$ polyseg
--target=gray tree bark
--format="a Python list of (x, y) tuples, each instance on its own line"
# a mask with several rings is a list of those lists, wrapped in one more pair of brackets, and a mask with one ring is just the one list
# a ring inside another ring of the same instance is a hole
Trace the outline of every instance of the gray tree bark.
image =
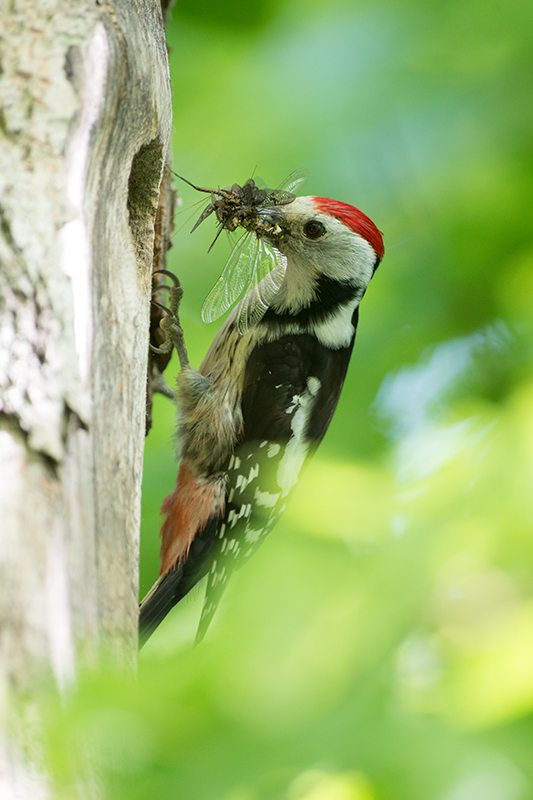
[[(51, 673), (60, 688), (74, 679), (78, 663), (110, 657), (123, 665), (135, 663), (137, 635), (138, 549), (141, 477), (144, 435), (148, 329), (155, 219), (171, 128), (171, 97), (161, 4), (158, 0), (16, 0), (0, 6), (0, 687), (0, 709), (6, 709), (12, 692), (37, 697), (39, 686)], [(0, 795), (32, 797), (12, 750), (0, 747)]]

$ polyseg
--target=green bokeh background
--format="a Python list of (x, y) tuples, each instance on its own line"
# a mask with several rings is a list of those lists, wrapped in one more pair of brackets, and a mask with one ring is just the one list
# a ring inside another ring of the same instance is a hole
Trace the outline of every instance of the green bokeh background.
[[(272, 187), (298, 167), (310, 172), (304, 193), (329, 196), (361, 207), (385, 234), (386, 256), (364, 299), (355, 350), (338, 412), (286, 515), (254, 559), (234, 576), (204, 643), (192, 648), (202, 594), (177, 606), (141, 654), (138, 682), (92, 676), (83, 684), (50, 733), (58, 784), (67, 798), (74, 763), (78, 766), (89, 734), (105, 797), (152, 800), (528, 800), (533, 797), (533, 420), (532, 339), (533, 5), (530, 0), (479, 1), (238, 0), (180, 0), (168, 28), (174, 100), (174, 168), (197, 184), (227, 186), (258, 173)], [(230, 252), (223, 236), (207, 256), (214, 229), (210, 220), (189, 236), (198, 196), (186, 185), (169, 264), (184, 284), (183, 322), (192, 362), (198, 365), (217, 327), (200, 323), (200, 306)], [(162, 398), (155, 402), (155, 427), (147, 439), (142, 524), (141, 595), (158, 576), (159, 504), (175, 483), (174, 409)]]

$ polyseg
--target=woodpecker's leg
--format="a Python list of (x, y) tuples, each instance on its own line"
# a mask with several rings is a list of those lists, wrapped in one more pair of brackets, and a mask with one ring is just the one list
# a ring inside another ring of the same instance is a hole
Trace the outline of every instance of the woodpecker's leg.
[(152, 302), (163, 310), (166, 316), (160, 321), (160, 327), (166, 335), (166, 340), (159, 348), (149, 345), (154, 353), (167, 354), (171, 352), (172, 348), (176, 349), (180, 363), (181, 369), (189, 366), (189, 360), (184, 340), (184, 336), (179, 317), (179, 307), (183, 294), (183, 290), (177, 277), (172, 273), (166, 270), (157, 270), (155, 274), (164, 274), (172, 280), (173, 286), (157, 287), (160, 288), (167, 288), (169, 291), (169, 308), (153, 300)]

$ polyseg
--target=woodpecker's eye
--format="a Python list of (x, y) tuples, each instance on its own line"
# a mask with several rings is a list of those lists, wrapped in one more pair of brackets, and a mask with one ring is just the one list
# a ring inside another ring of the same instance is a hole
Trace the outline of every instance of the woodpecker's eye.
[(318, 239), (326, 233), (326, 229), (324, 225), (320, 222), (316, 220), (311, 220), (304, 225), (304, 232), (307, 238), (314, 239)]

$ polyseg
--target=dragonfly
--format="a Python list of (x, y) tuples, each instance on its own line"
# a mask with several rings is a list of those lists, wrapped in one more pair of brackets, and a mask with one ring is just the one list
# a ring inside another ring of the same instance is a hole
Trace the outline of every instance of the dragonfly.
[(210, 251), (223, 229), (234, 232), (239, 227), (244, 228), (245, 232), (235, 245), (221, 274), (203, 304), (201, 316), (204, 322), (214, 322), (237, 302), (242, 295), (246, 295), (238, 308), (235, 321), (238, 331), (243, 334), (253, 325), (258, 323), (271, 305), (282, 283), (286, 268), (286, 259), (272, 243), (281, 240), (283, 233), (280, 227), (266, 220), (261, 214), (262, 210), (291, 203), (296, 199), (295, 190), (305, 181), (306, 173), (303, 169), (292, 173), (274, 190), (267, 187), (260, 178), (250, 179), (242, 185), (236, 184), (226, 189), (209, 189), (196, 186), (185, 179), (183, 180), (197, 190), (211, 193), (210, 201), (193, 227), (192, 232), (214, 212), (219, 224), (219, 229), (209, 249)]

